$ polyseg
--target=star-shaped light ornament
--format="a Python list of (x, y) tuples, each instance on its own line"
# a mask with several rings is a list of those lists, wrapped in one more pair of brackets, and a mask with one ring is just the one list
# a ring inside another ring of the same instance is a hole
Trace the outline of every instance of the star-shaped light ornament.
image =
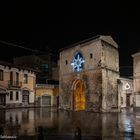
[(79, 55), (81, 54), (77, 54), (73, 60), (71, 64), (73, 68), (74, 73), (75, 72), (78, 72), (82, 70), (83, 68), (83, 64), (85, 61), (82, 56)]

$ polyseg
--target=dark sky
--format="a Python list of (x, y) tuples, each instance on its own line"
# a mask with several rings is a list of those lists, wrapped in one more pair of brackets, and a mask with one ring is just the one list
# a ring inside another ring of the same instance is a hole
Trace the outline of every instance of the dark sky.
[[(134, 1), (129, 1), (123, 2), (119, 1), (102, 1), (100, 0), (91, 2), (87, 0), (81, 1), (76, 1), (68, 0), (64, 2), (60, 1), (59, 2), (51, 0), (51, 2), (38, 2), (32, 1), (28, 2), (22, 1), (16, 1), (14, 0), (10, 1), (5, 0), (5, 1), (0, 3), (0, 40), (4, 41), (25, 47), (40, 50), (45, 52), (45, 48), (49, 47), (54, 54), (57, 55), (59, 49), (65, 47), (69, 45), (96, 35), (111, 35), (118, 44), (119, 45), (120, 61), (120, 66), (132, 66), (132, 60), (131, 55), (139, 50), (140, 46), (140, 26), (139, 19), (140, 17), (139, 4)], [(13, 57), (24, 55), (31, 54), (31, 52), (26, 50), (10, 46), (1, 42), (0, 45), (0, 59), (7, 60), (12, 60), (12, 56)]]

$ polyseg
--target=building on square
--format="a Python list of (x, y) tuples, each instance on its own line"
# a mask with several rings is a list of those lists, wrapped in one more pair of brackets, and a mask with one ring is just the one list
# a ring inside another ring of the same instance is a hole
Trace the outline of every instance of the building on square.
[(0, 106), (3, 107), (10, 107), (25, 106), (34, 105), (35, 91), (35, 87), (36, 75), (34, 70), (32, 69), (27, 68), (23, 67), (17, 66), (13, 64), (1, 61), (0, 62)]
[(103, 112), (107, 112), (118, 111), (118, 93), (117, 80), (119, 77), (119, 59), (118, 46), (111, 36), (95, 36), (95, 37), (79, 42), (73, 45), (67, 47), (61, 50), (60, 55), (60, 59), (59, 63), (60, 67), (59, 76), (59, 100), (60, 102), (59, 107), (64, 109), (68, 109), (76, 111), (83, 110), (89, 110)]
[(39, 106), (46, 107), (44, 106), (58, 107), (59, 101), (59, 87), (58, 85), (54, 85), (53, 83), (53, 85), (49, 84), (36, 84), (35, 93), (36, 97), (35, 101), (36, 99), (36, 105)]
[(134, 105), (134, 101), (133, 86), (133, 79), (131, 78), (127, 78), (122, 77), (118, 78), (118, 107), (119, 109), (129, 107), (133, 107)]

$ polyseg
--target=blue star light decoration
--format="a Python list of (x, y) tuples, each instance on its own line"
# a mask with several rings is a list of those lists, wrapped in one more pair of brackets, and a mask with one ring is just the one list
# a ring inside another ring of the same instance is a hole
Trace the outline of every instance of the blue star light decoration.
[(73, 69), (74, 72), (78, 72), (82, 70), (83, 70), (83, 65), (85, 61), (82, 56), (81, 53), (77, 53), (73, 59), (72, 63), (71, 64), (73, 68)]

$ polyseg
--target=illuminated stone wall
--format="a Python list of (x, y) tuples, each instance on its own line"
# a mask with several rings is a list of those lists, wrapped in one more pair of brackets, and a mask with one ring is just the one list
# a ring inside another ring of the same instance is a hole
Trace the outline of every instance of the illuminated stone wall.
[(118, 110), (118, 95), (117, 78), (119, 78), (119, 57), (117, 47), (113, 46), (112, 45), (105, 42), (102, 42), (102, 56), (101, 60), (102, 78), (102, 111), (114, 111)]
[(138, 109), (139, 112), (140, 108), (140, 83), (139, 85), (140, 81), (140, 52), (139, 52), (137, 53), (136, 53), (132, 55), (133, 59), (133, 78), (134, 92), (133, 90), (134, 94), (134, 98), (135, 102), (134, 104), (136, 111)]

